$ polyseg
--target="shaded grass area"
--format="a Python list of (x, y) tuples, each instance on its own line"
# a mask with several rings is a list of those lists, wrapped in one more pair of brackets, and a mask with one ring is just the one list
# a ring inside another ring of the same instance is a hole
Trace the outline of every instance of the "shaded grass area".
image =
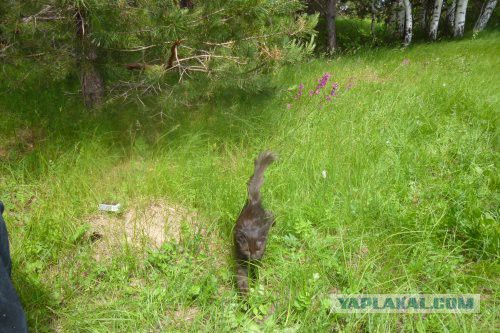
[[(63, 84), (32, 84), (35, 89), (11, 90), (0, 98), (3, 159), (0, 168), (0, 197), (7, 207), (6, 218), (11, 233), (14, 263), (14, 280), (25, 305), (31, 329), (36, 332), (139, 331), (385, 331), (493, 331), (498, 309), (498, 188), (497, 155), (499, 36), (495, 31), (470, 40), (418, 45), (408, 50), (372, 50), (330, 61), (316, 60), (280, 71), (273, 79), (274, 90), (253, 96), (226, 90), (209, 103), (195, 108), (173, 109), (165, 101), (150, 101), (144, 109), (125, 104), (110, 106), (93, 115), (82, 110), (74, 97), (63, 94), (76, 88), (71, 80)], [(202, 234), (183, 223), (181, 237), (157, 250), (128, 243), (98, 262), (93, 256), (96, 245), (89, 228), (99, 202), (120, 202), (126, 207), (144, 207), (161, 198), (195, 212), (206, 231)], [(231, 252), (231, 229), (245, 199), (247, 177), (252, 173), (252, 159), (265, 148), (276, 151), (281, 159), (269, 169), (263, 191), (264, 204), (278, 217), (248, 303), (241, 302), (235, 293)], [(328, 294), (333, 293), (482, 293), (481, 313), (472, 315), (436, 314), (424, 315), (351, 315), (329, 314)], [(308, 96), (325, 72), (333, 74), (330, 82), (318, 95)], [(340, 85), (331, 103), (326, 99), (333, 81)], [(304, 95), (295, 100), (300, 82), (305, 85)]]

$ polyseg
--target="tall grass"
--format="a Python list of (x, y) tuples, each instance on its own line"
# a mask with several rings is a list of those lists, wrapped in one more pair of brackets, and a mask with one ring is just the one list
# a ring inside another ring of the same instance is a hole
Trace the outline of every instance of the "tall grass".
[[(116, 105), (94, 114), (85, 112), (74, 98), (63, 93), (72, 89), (72, 82), (11, 90), (0, 98), (2, 148), (9, 151), (0, 167), (0, 197), (8, 208), (5, 215), (11, 235), (14, 264), (14, 279), (34, 332), (259, 331), (344, 331), (351, 332), (374, 331), (494, 331), (498, 310), (498, 188), (497, 155), (499, 36), (494, 31), (477, 39), (419, 45), (407, 50), (371, 50), (331, 61), (317, 60), (283, 70), (272, 78), (273, 91), (250, 95), (228, 91), (196, 109), (172, 109), (167, 102), (151, 102), (146, 109)], [(125, 246), (109, 254), (108, 260), (96, 262), (93, 257), (95, 246), (86, 227), (99, 202), (120, 202), (126, 207), (145, 207), (159, 198), (193, 210), (206, 231), (202, 235), (184, 224), (180, 244), (167, 244), (160, 250)], [(266, 205), (278, 218), (272, 230), (266, 254), (247, 303), (236, 297), (231, 256), (231, 229), (246, 196), (245, 184), (252, 171), (252, 159), (263, 149), (274, 149), (281, 159), (268, 170), (262, 195)], [(332, 293), (482, 293), (481, 313), (472, 315), (437, 314), (423, 315), (370, 314), (364, 315), (329, 314), (328, 295)], [(308, 96), (325, 72), (333, 74), (328, 85), (337, 82), (340, 87), (330, 103), (323, 94)], [(27, 127), (40, 129), (33, 150), (20, 130)], [(295, 100), (299, 83), (305, 84), (305, 95)]]

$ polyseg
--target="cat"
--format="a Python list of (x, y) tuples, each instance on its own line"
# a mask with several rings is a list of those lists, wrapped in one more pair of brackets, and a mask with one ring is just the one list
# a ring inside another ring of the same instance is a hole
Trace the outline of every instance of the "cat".
[(254, 173), (250, 178), (248, 184), (248, 198), (237, 220), (234, 230), (234, 238), (236, 262), (237, 269), (236, 276), (239, 291), (244, 295), (248, 293), (248, 269), (249, 261), (253, 261), (261, 259), (264, 254), (268, 233), (274, 222), (273, 214), (263, 208), (261, 200), (260, 189), (264, 180), (263, 175), (265, 170), (272, 162), (276, 160), (276, 155), (269, 151), (265, 151), (258, 156), (254, 162)]

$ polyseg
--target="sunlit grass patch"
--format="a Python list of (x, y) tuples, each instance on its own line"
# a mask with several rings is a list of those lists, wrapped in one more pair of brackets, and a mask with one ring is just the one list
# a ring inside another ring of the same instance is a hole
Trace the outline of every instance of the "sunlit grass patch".
[[(32, 147), (19, 140), (12, 146), (10, 139), (0, 142), (0, 149), (9, 149), (9, 154), (0, 155), (0, 198), (7, 204), (6, 219), (11, 232), (15, 279), (33, 331), (251, 331), (480, 331), (491, 331), (498, 307), (495, 301), (498, 285), (498, 224), (497, 119), (499, 82), (493, 74), (498, 65), (498, 34), (492, 33), (477, 39), (416, 46), (407, 50), (370, 50), (332, 60), (314, 60), (296, 67), (286, 68), (273, 77), (274, 91), (250, 96), (227, 92), (194, 110), (172, 110), (162, 101), (148, 105), (149, 110), (115, 106), (95, 114), (84, 114), (75, 101), (51, 88), (42, 93), (28, 92), (3, 96), (0, 105), (5, 112), (2, 138), (16, 138), (16, 129), (42, 128)], [(253, 158), (264, 149), (273, 149), (280, 159), (269, 168), (262, 192), (264, 203), (278, 218), (271, 231), (267, 252), (253, 282), (248, 304), (239, 300), (234, 286), (231, 231), (246, 196), (246, 183), (253, 169)], [(482, 293), (481, 313), (473, 315), (363, 315), (329, 314), (329, 293)], [(195, 215), (199, 230), (187, 217), (177, 219), (176, 237), (169, 237), (167, 228), (159, 243), (144, 241), (128, 244), (126, 237), (101, 261), (95, 259), (95, 246), (102, 240), (92, 234), (106, 232), (89, 219), (97, 214), (98, 203), (119, 201), (125, 208), (125, 215), (103, 215), (102, 223), (142, 223), (142, 218), (126, 219), (126, 212), (139, 212), (146, 220), (155, 219), (156, 204), (182, 208), (183, 216)], [(155, 115), (160, 110), (166, 111), (162, 122)]]

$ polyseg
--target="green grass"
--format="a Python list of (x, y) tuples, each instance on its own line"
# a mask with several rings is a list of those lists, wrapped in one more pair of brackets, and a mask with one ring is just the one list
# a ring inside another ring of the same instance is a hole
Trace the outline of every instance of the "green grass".
[[(274, 89), (255, 96), (229, 90), (198, 108), (172, 109), (167, 102), (150, 101), (146, 108), (129, 105), (108, 107), (93, 115), (83, 111), (75, 97), (63, 94), (76, 88), (71, 80), (63, 84), (31, 82), (0, 96), (0, 145), (5, 155), (0, 165), (0, 196), (7, 208), (5, 216), (10, 232), (14, 267), (13, 278), (24, 305), (32, 332), (266, 331), (301, 332), (338, 331), (494, 332), (498, 317), (499, 228), (498, 223), (498, 128), (500, 50), (499, 33), (491, 32), (472, 40), (417, 45), (407, 50), (389, 49), (368, 51), (330, 61), (316, 60), (280, 71), (273, 79)], [(195, 212), (204, 232), (199, 234), (187, 221), (182, 224), (180, 241), (168, 243), (159, 251), (128, 243), (108, 253), (106, 260), (96, 261), (92, 257), (98, 242), (90, 242), (91, 220), (101, 202), (120, 201), (126, 208), (143, 209), (160, 199)], [(264, 149), (276, 150), (281, 159), (268, 170), (263, 191), (264, 204), (278, 217), (269, 239), (268, 248), (247, 304), (238, 299), (234, 285), (231, 229), (245, 199), (247, 179), (252, 172), (253, 158)], [(482, 293), (481, 313), (471, 315), (329, 314), (325, 305), (330, 293)], [(331, 104), (320, 96), (309, 97), (307, 93), (327, 71), (341, 88)], [(306, 94), (299, 100), (292, 99), (300, 82), (306, 84)], [(35, 128), (34, 150), (21, 129)], [(154, 113), (164, 112), (163, 123)]]

